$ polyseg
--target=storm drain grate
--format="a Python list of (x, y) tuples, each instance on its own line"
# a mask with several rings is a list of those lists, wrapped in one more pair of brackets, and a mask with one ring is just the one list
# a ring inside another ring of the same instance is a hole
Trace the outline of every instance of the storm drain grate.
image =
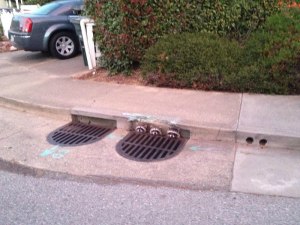
[(114, 130), (110, 128), (106, 128), (94, 125), (90, 125), (82, 123), (76, 122), (72, 122), (52, 132), (48, 137), (48, 141), (53, 144), (63, 146), (76, 146), (85, 144), (89, 144), (97, 141), (101, 139)]
[(164, 160), (176, 156), (181, 150), (186, 143), (186, 139), (180, 138), (172, 138), (166, 137), (147, 134), (143, 134), (134, 132), (131, 132), (120, 141), (117, 145), (116, 149), (119, 154), (124, 157), (131, 160), (147, 162)]

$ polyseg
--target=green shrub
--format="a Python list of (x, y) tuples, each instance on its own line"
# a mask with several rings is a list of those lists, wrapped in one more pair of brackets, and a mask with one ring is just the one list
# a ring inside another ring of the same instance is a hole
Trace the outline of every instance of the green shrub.
[(265, 24), (255, 32), (251, 34), (243, 47), (239, 45), (236, 41), (225, 39), (213, 34), (181, 34), (168, 36), (160, 40), (146, 52), (142, 67), (144, 72), (144, 77), (147, 82), (158, 86), (181, 87), (196, 88), (208, 90), (221, 90), (237, 92), (246, 92), (280, 94), (300, 94), (300, 67), (299, 63), (300, 57), (300, 9), (291, 9), (283, 11), (268, 18)]
[[(263, 26), (262, 28), (252, 34), (245, 44), (244, 53), (242, 57), (243, 70), (239, 71), (240, 80), (246, 80), (240, 83), (240, 88), (244, 91), (251, 91), (252, 88), (255, 92), (290, 94), (300, 94), (300, 68), (299, 64), (300, 56), (300, 9), (295, 8), (293, 9), (285, 10), (277, 14), (270, 17)], [(253, 64), (257, 69), (255, 70)], [(249, 83), (246, 82), (248, 79)]]
[(170, 35), (158, 41), (155, 45), (148, 49), (143, 62), (142, 67), (144, 77), (148, 82), (159, 86), (180, 87), (196, 88), (208, 90), (226, 90), (227, 88), (224, 82), (224, 77), (238, 72), (239, 66), (237, 62), (241, 53), (241, 49), (236, 41), (230, 41), (225, 38), (220, 38), (218, 35), (209, 33), (199, 33), (195, 34), (185, 33), (184, 34)]
[[(251, 1), (245, 0), (247, 1), (243, 1), (243, 4), (235, 7), (238, 9), (238, 13), (239, 18), (235, 21), (234, 26), (231, 27), (230, 34), (232, 36), (240, 39), (247, 38), (248, 35), (259, 28), (265, 22), (267, 18), (279, 10), (278, 5), (278, 1), (267, 1), (265, 0), (257, 2), (258, 1)], [(239, 0), (238, 1), (235, 2), (239, 2)]]
[(97, 29), (95, 29), (95, 33), (96, 41), (98, 42), (100, 50), (103, 56), (101, 60), (101, 66), (105, 67), (111, 71), (112, 73), (116, 73), (120, 72), (129, 73), (129, 68), (131, 68), (132, 63), (127, 52), (128, 35), (124, 34), (124, 28), (122, 25), (124, 14), (120, 9), (119, 5), (120, 1), (116, 0), (110, 1), (99, 1), (96, 8), (89, 8), (93, 5), (87, 4), (85, 9), (87, 13), (91, 15), (91, 12), (93, 12), (92, 17), (97, 25)]
[(129, 71), (131, 66), (135, 62), (140, 62), (144, 55), (146, 50), (155, 43), (161, 37), (167, 34), (174, 34), (186, 32), (209, 32), (240, 39), (242, 39), (262, 24), (268, 16), (277, 11), (278, 0), (257, 0), (253, 1), (243, 0), (172, 0), (168, 1), (146, 0), (86, 0), (86, 11), (89, 16), (95, 20), (96, 24), (95, 32), (103, 57), (101, 61), (103, 65), (114, 72)]

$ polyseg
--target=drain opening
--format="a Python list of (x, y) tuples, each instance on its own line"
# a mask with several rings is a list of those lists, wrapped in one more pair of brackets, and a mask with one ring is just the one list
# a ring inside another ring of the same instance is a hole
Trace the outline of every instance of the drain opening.
[(132, 160), (145, 162), (158, 161), (165, 160), (175, 156), (180, 152), (186, 143), (187, 139), (181, 138), (172, 138), (165, 136), (152, 135), (148, 133), (141, 133), (131, 132), (126, 136), (117, 144), (116, 149), (119, 154), (124, 157)]
[(261, 146), (265, 146), (267, 144), (267, 140), (265, 139), (261, 139), (259, 142), (259, 143)]
[(248, 144), (252, 144), (254, 141), (255, 140), (251, 137), (250, 137), (246, 138), (247, 145)]
[(63, 146), (77, 146), (81, 145), (88, 144), (98, 141), (103, 138), (110, 133), (115, 129), (103, 127), (95, 125), (90, 125), (78, 122), (72, 122), (56, 130), (49, 134), (47, 140), (52, 144)]

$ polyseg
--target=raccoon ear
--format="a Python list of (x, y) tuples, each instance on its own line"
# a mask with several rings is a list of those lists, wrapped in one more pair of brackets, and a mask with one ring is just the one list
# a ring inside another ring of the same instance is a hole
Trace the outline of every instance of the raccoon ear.
[(153, 135), (162, 136), (162, 130), (160, 128), (156, 127), (152, 127), (150, 130), (150, 134)]
[(148, 126), (145, 124), (138, 124), (135, 128), (135, 132), (140, 133), (146, 133), (147, 131)]
[(176, 127), (170, 127), (167, 131), (167, 136), (171, 138), (180, 138), (180, 129)]

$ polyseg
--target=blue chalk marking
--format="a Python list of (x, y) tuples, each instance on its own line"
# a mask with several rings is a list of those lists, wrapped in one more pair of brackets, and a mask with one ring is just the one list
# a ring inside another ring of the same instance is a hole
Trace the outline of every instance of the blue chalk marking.
[(63, 158), (65, 156), (62, 154), (58, 153), (54, 153), (53, 155), (52, 153), (52, 158), (57, 159)]
[(193, 146), (189, 148), (191, 151), (202, 151), (206, 149), (199, 146)]
[(146, 121), (155, 119), (154, 117), (140, 114), (134, 113), (123, 113), (123, 115), (127, 117), (129, 121)]
[(39, 155), (42, 157), (46, 157), (54, 153), (59, 147), (58, 145), (55, 146), (49, 149), (47, 149)]
[(57, 153), (52, 154), (52, 158), (57, 159), (63, 158), (68, 152), (69, 154), (69, 151), (67, 150), (61, 150)]
[(54, 159), (60, 159), (64, 157), (65, 155), (69, 153), (69, 150), (64, 149), (60, 149), (60, 146), (56, 145), (58, 146), (55, 146), (49, 149), (47, 149), (40, 154), (41, 157), (46, 157), (50, 156)]
[(113, 134), (111, 134), (107, 136), (108, 139), (113, 140), (120, 140), (124, 137), (122, 136), (120, 136)]
[(117, 139), (117, 136), (113, 134), (111, 134), (106, 137), (112, 140)]
[(123, 112), (125, 113), (121, 113), (126, 117), (127, 117), (129, 122), (136, 121), (143, 122), (152, 123), (156, 122), (165, 124), (174, 125), (178, 124), (180, 120), (178, 118), (164, 117), (159, 117), (148, 115), (144, 115), (136, 113), (129, 113)]

